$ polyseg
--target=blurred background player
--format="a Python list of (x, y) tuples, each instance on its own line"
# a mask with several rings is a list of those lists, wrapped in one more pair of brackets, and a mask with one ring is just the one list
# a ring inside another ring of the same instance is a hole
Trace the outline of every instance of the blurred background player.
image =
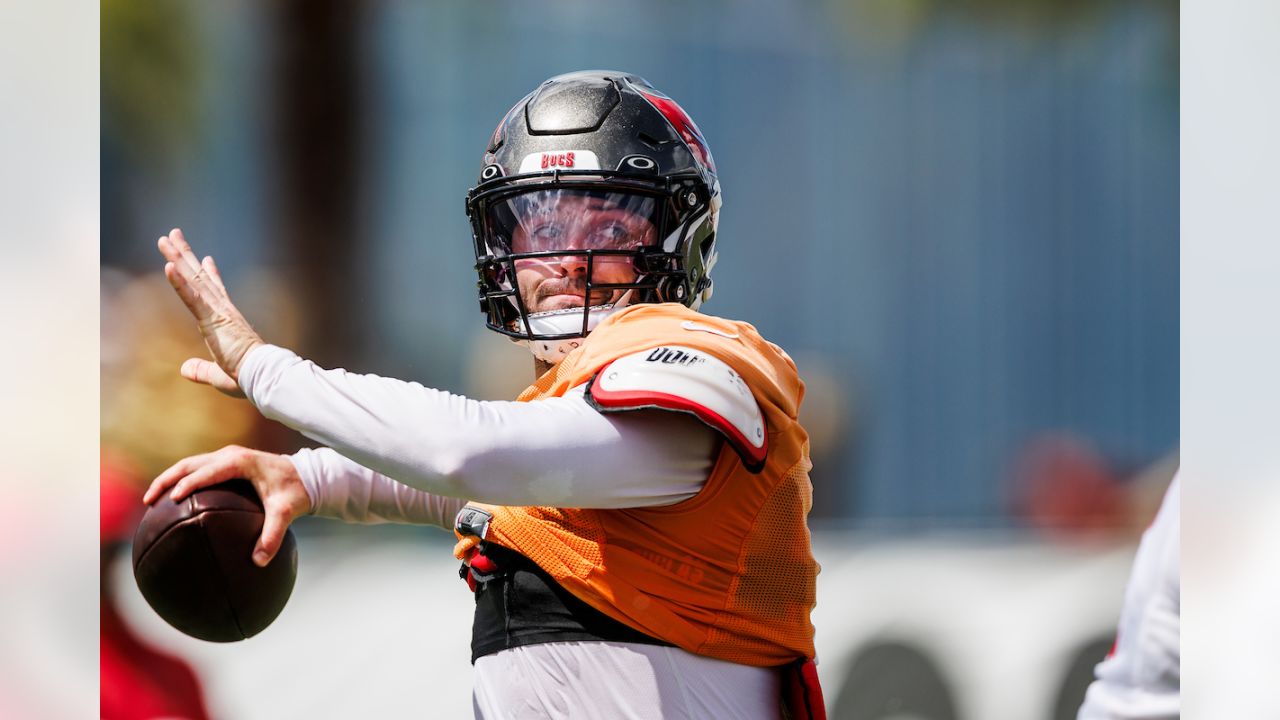
[(1096, 679), (1089, 687), (1078, 720), (1172, 720), (1180, 717), (1180, 613), (1181, 609), (1180, 574), (1180, 479), (1176, 474), (1154, 521), (1142, 537), (1126, 593), (1115, 645), (1111, 653), (1096, 669)]
[(138, 481), (122, 459), (104, 453), (101, 462), (100, 501), (101, 531), (100, 652), (100, 717), (104, 720), (150, 720), (154, 718), (182, 718), (188, 720), (204, 720), (208, 717), (201, 682), (189, 663), (171, 653), (161, 651), (142, 639), (129, 625), (120, 612), (112, 585), (111, 560), (133, 535), (143, 510), (137, 496)]
[(268, 516), (253, 558), (262, 565), (277, 551), (286, 525), (307, 512), (358, 521), (395, 520), (454, 526), (477, 602), (472, 645), (477, 716), (506, 717), (531, 710), (544, 717), (776, 717), (782, 695), (794, 717), (823, 717), (810, 622), (817, 573), (805, 520), (811, 505), (807, 435), (796, 420), (803, 389), (792, 360), (747, 324), (700, 314), (696, 309), (711, 295), (720, 195), (714, 162), (699, 129), (676, 103), (633, 74), (602, 71), (561, 75), (542, 84), (507, 112), (487, 146), (478, 185), (468, 196), (481, 298), (489, 327), (530, 347), (539, 379), (514, 403), (480, 402), (387, 378), (323, 369), (261, 339), (232, 304), (211, 257), (199, 262), (179, 230), (159, 240), (167, 277), (196, 318), (214, 359), (184, 362), (183, 376), (247, 398), (264, 414), (326, 445), (288, 458), (233, 446), (180, 461), (156, 479), (145, 498), (149, 502), (235, 477), (249, 477), (262, 495)]

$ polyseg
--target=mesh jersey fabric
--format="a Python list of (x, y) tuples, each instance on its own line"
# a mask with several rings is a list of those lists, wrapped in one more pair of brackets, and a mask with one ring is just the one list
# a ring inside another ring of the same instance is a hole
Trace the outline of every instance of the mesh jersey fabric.
[[(796, 419), (804, 388), (793, 363), (781, 349), (763, 339), (750, 324), (704, 315), (674, 303), (628, 307), (605, 320), (581, 345), (518, 397), (524, 402), (559, 396), (588, 380), (603, 366), (622, 356), (666, 345), (679, 345), (712, 355), (732, 367), (748, 385), (764, 413), (770, 451), (760, 472), (748, 472), (736, 452), (725, 442), (702, 490), (691, 499), (665, 507), (600, 510), (541, 507), (482, 506), (494, 514), (485, 539), (523, 553), (577, 597), (614, 619), (693, 653), (747, 665), (774, 666), (814, 655), (810, 613), (815, 603), (818, 566), (812, 556), (806, 518), (812, 503), (807, 436)], [(469, 544), (465, 538), (457, 551), (463, 556)]]

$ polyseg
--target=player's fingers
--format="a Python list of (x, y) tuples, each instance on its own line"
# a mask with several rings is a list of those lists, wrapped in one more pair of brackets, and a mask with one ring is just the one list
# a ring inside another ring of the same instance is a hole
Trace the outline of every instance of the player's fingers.
[(263, 530), (253, 552), (253, 560), (259, 567), (265, 567), (279, 550), (291, 518), (287, 509), (273, 507), (275, 503), (267, 503)]
[(199, 263), (183, 252), (170, 236), (161, 236), (157, 242), (158, 249), (167, 261), (176, 265), (184, 276), (191, 277), (195, 276), (200, 270)]
[(201, 270), (201, 263), (186, 240), (184, 235), (180, 228), (175, 228), (170, 231), (168, 236), (171, 242), (187, 264), (187, 266), (197, 273)]
[(206, 366), (211, 365), (217, 365), (209, 361), (199, 358), (188, 358), (180, 367), (180, 375), (190, 381), (203, 384), (212, 384), (211, 379), (212, 370)]
[(150, 504), (160, 497), (163, 492), (196, 467), (208, 460), (210, 453), (186, 457), (180, 460), (172, 465), (155, 478), (144, 494), (144, 503)]
[(181, 255), (172, 243), (167, 235), (160, 237), (157, 242), (157, 248), (167, 262), (177, 262), (181, 261)]
[(180, 368), (180, 374), (185, 378), (193, 382), (208, 385), (228, 395), (240, 398), (245, 397), (237, 382), (232, 378), (214, 362), (200, 358), (188, 358)]
[(179, 249), (189, 253), (191, 250), (190, 246), (185, 239), (185, 235), (181, 229), (175, 227), (167, 234)]
[(197, 319), (204, 319), (211, 311), (198, 289), (190, 282), (190, 278), (183, 274), (175, 263), (170, 262), (165, 265), (164, 272), (166, 278), (184, 303)]
[(220, 452), (208, 462), (180, 479), (174, 486), (169, 497), (176, 502), (180, 501), (192, 492), (196, 490), (223, 482), (227, 480), (245, 476), (239, 464), (234, 458)]
[(209, 278), (217, 287), (225, 293), (226, 289), (215, 262), (212, 256), (205, 256), (202, 262), (202, 267)]

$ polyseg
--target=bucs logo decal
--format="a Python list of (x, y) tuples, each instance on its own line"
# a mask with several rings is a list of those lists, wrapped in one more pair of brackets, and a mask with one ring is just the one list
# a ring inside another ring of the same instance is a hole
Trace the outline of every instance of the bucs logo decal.
[(599, 169), (599, 162), (594, 152), (583, 149), (567, 149), (562, 150), (535, 152), (525, 156), (520, 165), (518, 173), (533, 173), (556, 169), (573, 170), (592, 170)]
[(572, 151), (561, 153), (542, 153), (540, 167), (544, 169), (551, 167), (555, 167), (574, 168), (575, 153)]

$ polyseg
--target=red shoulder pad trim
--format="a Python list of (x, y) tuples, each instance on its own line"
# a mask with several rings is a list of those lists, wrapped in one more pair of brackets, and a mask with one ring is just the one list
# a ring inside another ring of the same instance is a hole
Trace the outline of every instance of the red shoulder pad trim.
[(584, 397), (589, 404), (599, 411), (604, 413), (654, 409), (687, 413), (694, 416), (713, 429), (722, 434), (738, 454), (746, 468), (751, 472), (759, 472), (764, 466), (768, 448), (768, 438), (764, 428), (763, 417), (759, 421), (759, 444), (753, 443), (740, 427), (706, 405), (690, 398), (654, 389), (608, 389), (605, 383), (599, 381), (602, 376), (607, 376), (617, 360), (600, 370), (588, 383)]

